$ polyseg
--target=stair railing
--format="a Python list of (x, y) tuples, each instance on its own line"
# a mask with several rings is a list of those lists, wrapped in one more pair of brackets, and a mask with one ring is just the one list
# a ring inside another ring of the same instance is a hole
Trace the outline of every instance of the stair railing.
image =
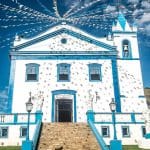
[(36, 150), (37, 147), (40, 134), (42, 125), (42, 121), (40, 120), (38, 120), (34, 133), (33, 140), (32, 138), (33, 144), (33, 150)]
[(102, 137), (99, 133), (94, 124), (94, 116), (93, 111), (89, 111), (88, 110), (87, 115), (88, 120), (87, 121), (90, 127), (98, 142), (98, 143), (102, 150), (109, 150), (109, 149)]
[(37, 148), (39, 137), (41, 132), (42, 122), (42, 115), (41, 111), (40, 111), (36, 113), (36, 119), (37, 123), (34, 133), (32, 140), (33, 142), (33, 150), (36, 150)]

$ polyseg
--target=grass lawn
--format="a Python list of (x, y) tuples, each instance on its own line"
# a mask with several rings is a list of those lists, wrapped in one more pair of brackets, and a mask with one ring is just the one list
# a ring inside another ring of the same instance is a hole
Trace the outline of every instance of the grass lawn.
[(0, 150), (21, 150), (21, 147), (19, 146), (0, 146)]
[(136, 145), (123, 145), (123, 150), (144, 150), (137, 147), (139, 146)]

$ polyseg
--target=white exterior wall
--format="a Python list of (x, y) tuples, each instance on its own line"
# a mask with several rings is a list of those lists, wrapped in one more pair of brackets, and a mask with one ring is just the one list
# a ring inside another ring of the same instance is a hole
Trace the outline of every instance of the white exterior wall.
[[(113, 83), (112, 79), (112, 75), (111, 60), (43, 60), (16, 60), (16, 66), (15, 79), (14, 89), (12, 109), (13, 112), (26, 112), (25, 107), (25, 103), (29, 97), (29, 92), (31, 91), (33, 96), (37, 94), (40, 91), (44, 91), (43, 118), (44, 121), (51, 121), (51, 112), (52, 96), (51, 91), (64, 89), (69, 90), (73, 90), (77, 91), (76, 95), (77, 109), (77, 122), (86, 122), (86, 114), (87, 110), (91, 109), (91, 96), (94, 96), (94, 104), (93, 102), (94, 111), (106, 112), (110, 111), (109, 106), (112, 97), (114, 97)], [(26, 66), (27, 63), (36, 63), (40, 64), (39, 73), (39, 82), (25, 82), (25, 78)], [(69, 63), (71, 66), (70, 70), (71, 72), (70, 76), (71, 82), (57, 82), (57, 63)], [(101, 73), (102, 71), (102, 81), (98, 82), (89, 82), (89, 73), (88, 64), (90, 63), (97, 63), (102, 64)], [(32, 100), (34, 101), (34, 108), (32, 112), (35, 112), (36, 110), (37, 101)], [(96, 93), (94, 92), (98, 92), (98, 99), (96, 102)]]
[(123, 34), (119, 33), (114, 33), (114, 45), (117, 47), (118, 55), (121, 59), (123, 57), (122, 54), (122, 44), (123, 40), (129, 40), (131, 45), (132, 57), (133, 58), (139, 58), (139, 53), (137, 39), (137, 35), (136, 33), (132, 33), (132, 32), (128, 34), (126, 33), (121, 33)]
[[(139, 141), (143, 141), (141, 140), (145, 139), (142, 134), (142, 125), (140, 124), (134, 124), (130, 125), (126, 124), (116, 124), (116, 129), (117, 133), (116, 131), (117, 138), (118, 140), (122, 140), (122, 145), (138, 145)], [(114, 131), (113, 133), (113, 127), (112, 125), (104, 124), (100, 125), (102, 124), (96, 124), (96, 127), (100, 134), (102, 135), (101, 130), (101, 126), (109, 126), (109, 128), (110, 132), (109, 130), (110, 136), (108, 137), (104, 137), (104, 139), (106, 143), (107, 144), (109, 145), (110, 144), (110, 140), (113, 140), (114, 136), (113, 138), (114, 134), (113, 136)], [(122, 134), (122, 126), (129, 126), (130, 136), (128, 137), (123, 137)]]
[(123, 96), (121, 99), (122, 112), (143, 112), (147, 107), (146, 100), (144, 97), (144, 90), (142, 80), (141, 70), (140, 65), (140, 61), (138, 60), (118, 60), (118, 73), (119, 77), (120, 95)]
[[(22, 141), (25, 140), (25, 137), (20, 137), (20, 127), (24, 126), (23, 127), (26, 125), (1, 125), (1, 127), (8, 127), (8, 137), (4, 138), (0, 138), (0, 146), (11, 146), (9, 145), (14, 146), (18, 146), (22, 145)], [(29, 136), (30, 134), (30, 139), (32, 140), (35, 130), (36, 125), (30, 125), (30, 132)]]

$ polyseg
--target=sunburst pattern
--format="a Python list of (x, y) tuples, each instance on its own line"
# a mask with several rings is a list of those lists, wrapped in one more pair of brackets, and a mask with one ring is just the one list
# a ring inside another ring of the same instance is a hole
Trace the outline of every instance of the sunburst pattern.
[[(78, 0), (72, 1), (70, 0), (66, 1), (60, 0), (29, 0), (0, 0), (0, 21), (1, 25), (0, 28), (2, 36), (0, 38), (0, 47), (3, 48), (11, 45), (11, 41), (12, 41), (15, 34), (17, 33), (24, 36), (26, 38), (34, 36), (48, 29), (49, 28), (54, 26), (64, 21), (71, 25), (76, 26), (84, 30), (86, 30), (90, 33), (96, 36), (104, 35), (109, 30), (111, 30), (112, 22), (117, 16), (119, 9), (127, 16), (130, 21), (134, 21), (138, 22), (142, 18), (144, 13), (149, 13), (148, 9), (150, 5), (148, 0), (140, 1), (142, 0), (130, 0), (126, 1), (122, 0), (114, 0), (113, 2), (109, 0)], [(139, 27), (143, 33), (147, 28), (147, 24), (149, 25), (148, 20), (145, 24), (145, 19)]]

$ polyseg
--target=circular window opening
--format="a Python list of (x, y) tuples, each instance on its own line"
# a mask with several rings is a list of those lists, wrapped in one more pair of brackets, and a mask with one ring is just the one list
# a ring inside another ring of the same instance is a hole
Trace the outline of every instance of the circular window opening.
[(66, 38), (62, 38), (64, 39), (61, 39), (61, 43), (66, 44), (67, 43), (67, 39)]

